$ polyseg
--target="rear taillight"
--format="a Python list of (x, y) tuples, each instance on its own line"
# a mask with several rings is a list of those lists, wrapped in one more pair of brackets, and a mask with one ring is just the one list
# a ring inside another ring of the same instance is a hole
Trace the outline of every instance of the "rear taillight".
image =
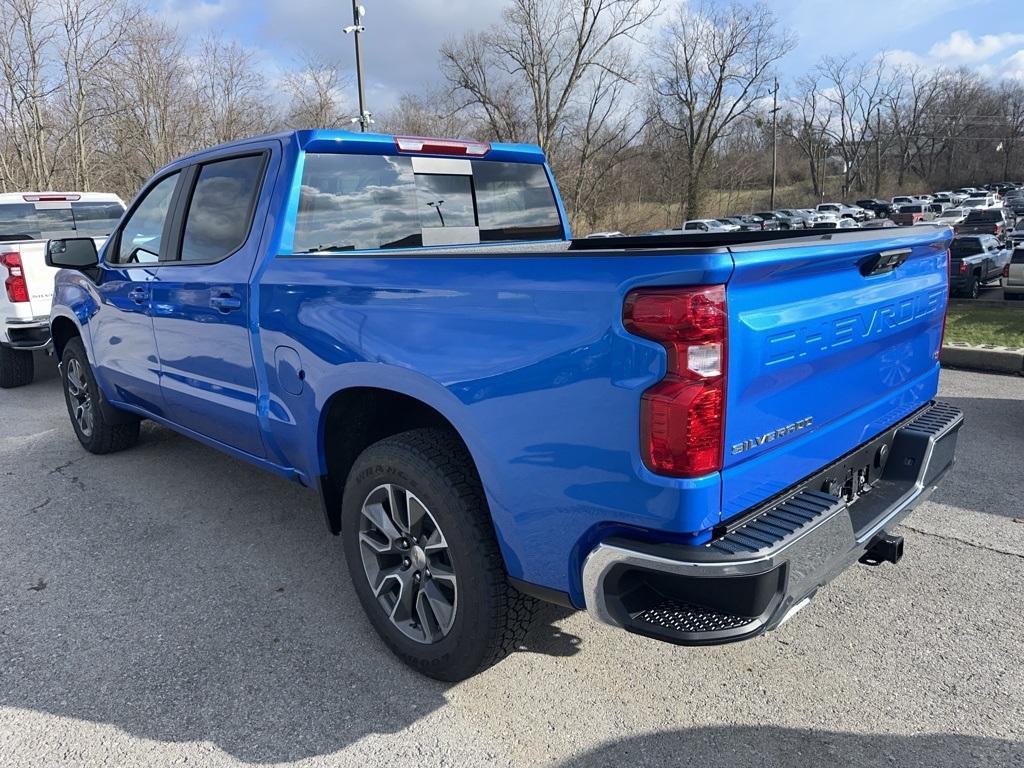
[(1005, 278), (1009, 278), (1009, 275), (1010, 265), (1008, 262), (1004, 267), (1002, 273), (1002, 277)]
[(968, 274), (969, 269), (969, 265), (965, 262), (961, 262), (959, 272), (962, 276)]
[(997, 224), (993, 226), (993, 234), (999, 234), (1001, 227)]
[(14, 303), (21, 303), (30, 301), (26, 280), (24, 276), (20, 254), (15, 252), (0, 253), (0, 263), (8, 270), (8, 276), (5, 281), (5, 287), (9, 300)]
[(641, 452), (645, 465), (654, 472), (683, 477), (694, 477), (721, 470), (723, 460), (727, 337), (725, 285), (694, 288), (646, 288), (632, 291), (625, 298), (623, 324), (630, 333), (662, 343), (668, 352), (666, 377), (643, 393), (641, 404)]

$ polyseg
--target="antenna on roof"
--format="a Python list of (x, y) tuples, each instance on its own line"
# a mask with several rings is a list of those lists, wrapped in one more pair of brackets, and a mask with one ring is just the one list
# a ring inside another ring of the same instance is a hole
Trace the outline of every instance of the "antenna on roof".
[(357, 0), (352, 0), (353, 16), (353, 24), (342, 29), (346, 35), (350, 33), (354, 34), (358, 97), (359, 117), (352, 118), (351, 122), (359, 123), (361, 132), (366, 132), (370, 124), (374, 122), (366, 106), (361, 45), (361, 35), (365, 30), (361, 20), (365, 14), (365, 7), (359, 4)]

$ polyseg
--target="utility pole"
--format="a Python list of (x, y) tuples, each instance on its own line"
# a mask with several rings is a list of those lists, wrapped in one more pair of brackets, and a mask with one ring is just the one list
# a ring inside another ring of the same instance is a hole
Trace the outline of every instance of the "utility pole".
[(353, 18), (353, 25), (344, 28), (344, 34), (354, 34), (359, 116), (352, 119), (353, 123), (359, 122), (361, 132), (366, 132), (372, 123), (371, 114), (366, 107), (361, 42), (361, 35), (365, 30), (362, 24), (362, 18), (365, 14), (365, 8), (358, 4), (358, 0), (352, 0)]
[(777, 146), (778, 142), (777, 131), (777, 116), (778, 110), (777, 99), (779, 86), (777, 78), (774, 78), (772, 118), (772, 168), (771, 183), (770, 202), (769, 209), (774, 211), (775, 205), (777, 178)]

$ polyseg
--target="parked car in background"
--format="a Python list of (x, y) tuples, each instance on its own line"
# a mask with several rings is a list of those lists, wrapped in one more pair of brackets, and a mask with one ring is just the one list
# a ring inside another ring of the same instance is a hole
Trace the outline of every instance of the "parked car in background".
[(977, 299), (982, 286), (1001, 277), (1005, 266), (1010, 261), (1011, 251), (1007, 248), (994, 235), (956, 235), (950, 247), (950, 292)]
[(967, 209), (972, 208), (991, 208), (996, 206), (996, 199), (991, 195), (975, 195), (968, 198), (962, 202), (960, 207)]
[(805, 229), (805, 224), (803, 219), (789, 216), (776, 210), (777, 211), (761, 211), (755, 212), (755, 215), (761, 218), (765, 221), (774, 221), (777, 225), (779, 229), (786, 230)]
[(892, 197), (891, 204), (894, 209), (902, 205), (920, 203), (921, 199), (913, 196), (901, 195)]
[(864, 209), (872, 212), (876, 218), (887, 218), (892, 212), (893, 208), (891, 202), (880, 199), (865, 199), (856, 201), (857, 205)]
[(683, 232), (689, 232), (722, 233), (730, 231), (727, 227), (716, 219), (699, 219), (685, 221), (682, 228)]
[(852, 208), (844, 203), (831, 202), (829, 203), (822, 203), (816, 206), (816, 210), (820, 213), (831, 213), (841, 218), (845, 217), (855, 219), (859, 217), (856, 209)]
[(1024, 216), (1024, 190), (1015, 190), (1007, 195), (1004, 200), (1004, 206), (1010, 209), (1019, 217)]
[(1024, 245), (1019, 245), (1012, 251), (1009, 263), (1004, 266), (1002, 285), (1003, 289), (1003, 298), (1007, 300), (1019, 300), (1024, 299)]
[[(178, 159), (148, 181), (101, 251), (87, 238), (53, 239), (46, 245), (50, 266), (61, 266), (50, 319), (70, 428), (85, 451), (101, 455), (132, 447), (146, 418), (318, 492), (327, 529), (340, 538), (352, 588), (372, 626), (399, 660), (445, 682), (464, 679), (497, 662), (527, 635), (537, 598), (588, 611), (595, 620), (648, 637), (683, 645), (718, 644), (755, 637), (789, 620), (788, 637), (800, 631), (796, 613), (838, 574), (858, 561), (897, 563), (904, 548), (895, 526), (932, 492), (954, 462), (962, 412), (936, 400), (946, 299), (948, 228), (856, 233), (791, 232), (785, 238), (693, 233), (628, 243), (571, 237), (544, 155), (537, 147), (316, 130), (239, 141)], [(160, 462), (109, 462), (139, 502), (168, 472)], [(870, 589), (907, 592), (907, 579), (873, 578)], [(215, 506), (184, 487), (181, 499), (215, 518)], [(847, 630), (846, 643), (866, 642), (876, 625)], [(85, 478), (100, 462), (81, 461), (74, 471)], [(324, 573), (331, 591), (343, 589), (338, 573)]]
[(939, 224), (945, 224), (954, 228), (955, 233), (958, 227), (965, 219), (967, 215), (967, 211), (958, 207), (944, 209), (942, 213), (936, 215), (933, 221)]
[(891, 218), (897, 225), (903, 226), (907, 226), (923, 222), (931, 221), (935, 216), (927, 203), (921, 202), (899, 206)]
[(1014, 229), (1010, 231), (1009, 238), (1013, 248), (1024, 244), (1024, 217), (1019, 217), (1016, 222)]
[(810, 215), (806, 211), (799, 209), (779, 209), (778, 212), (796, 220), (802, 221), (802, 228), (808, 228), (812, 226), (817, 215)]
[(873, 212), (858, 205), (850, 203), (843, 203), (846, 207), (852, 211), (852, 218), (858, 222), (862, 222), (874, 217), (874, 213)]
[(1009, 234), (1015, 226), (1016, 216), (1008, 208), (977, 208), (969, 211), (965, 219), (958, 227), (958, 234), (991, 234), (1004, 243), (1008, 243), (1010, 239)]
[(617, 231), (600, 231), (591, 233), (586, 236), (588, 238), (606, 238), (621, 237), (625, 236), (623, 232)]
[(772, 231), (780, 229), (779, 221), (775, 219), (765, 220), (763, 217), (752, 214), (744, 214), (733, 218), (738, 218), (749, 226), (762, 230)]
[(114, 227), (124, 210), (124, 204), (117, 195), (91, 192), (21, 192), (0, 194), (0, 275), (6, 290), (0, 294), (0, 389), (29, 384), (34, 377), (33, 350), (46, 348), (50, 344), (49, 317), (56, 271), (45, 265), (45, 246), (47, 238), (65, 236), (90, 236), (100, 244)]
[(840, 217), (833, 214), (822, 214), (818, 221), (814, 223), (813, 228), (818, 229), (849, 229), (860, 228), (861, 224), (854, 219), (847, 217)]
[(749, 221), (745, 221), (740, 217), (722, 217), (717, 220), (727, 228), (734, 227), (736, 231), (758, 231), (762, 229), (761, 222)]

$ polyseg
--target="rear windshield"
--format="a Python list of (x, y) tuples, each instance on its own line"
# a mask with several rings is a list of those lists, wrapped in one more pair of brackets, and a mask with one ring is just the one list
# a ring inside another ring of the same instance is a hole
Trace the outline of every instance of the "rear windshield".
[[(478, 160), (461, 160), (453, 165), (431, 163), (423, 157), (309, 153), (305, 157), (295, 229), (293, 253), (511, 241), (562, 239), (563, 233), (561, 219), (546, 172), (542, 165)], [(428, 161), (417, 166), (414, 160)]]
[(924, 211), (923, 206), (919, 205), (903, 205), (899, 210), (900, 213), (921, 213)]
[(966, 223), (1002, 222), (1002, 212), (998, 209), (982, 209), (980, 210), (974, 210), (969, 213), (966, 219)]
[(1015, 264), (1024, 264), (1024, 248), (1016, 248), (1012, 253), (1011, 262)]
[(8, 240), (27, 239), (47, 239), (52, 236), (72, 232), (85, 236), (106, 236), (112, 231), (124, 210), (123, 206), (116, 202), (73, 202), (69, 204), (41, 203), (16, 203), (0, 204), (0, 239)]
[(982, 245), (979, 238), (957, 238), (952, 243), (950, 249), (951, 256), (954, 258), (960, 258), (980, 253), (983, 251)]

